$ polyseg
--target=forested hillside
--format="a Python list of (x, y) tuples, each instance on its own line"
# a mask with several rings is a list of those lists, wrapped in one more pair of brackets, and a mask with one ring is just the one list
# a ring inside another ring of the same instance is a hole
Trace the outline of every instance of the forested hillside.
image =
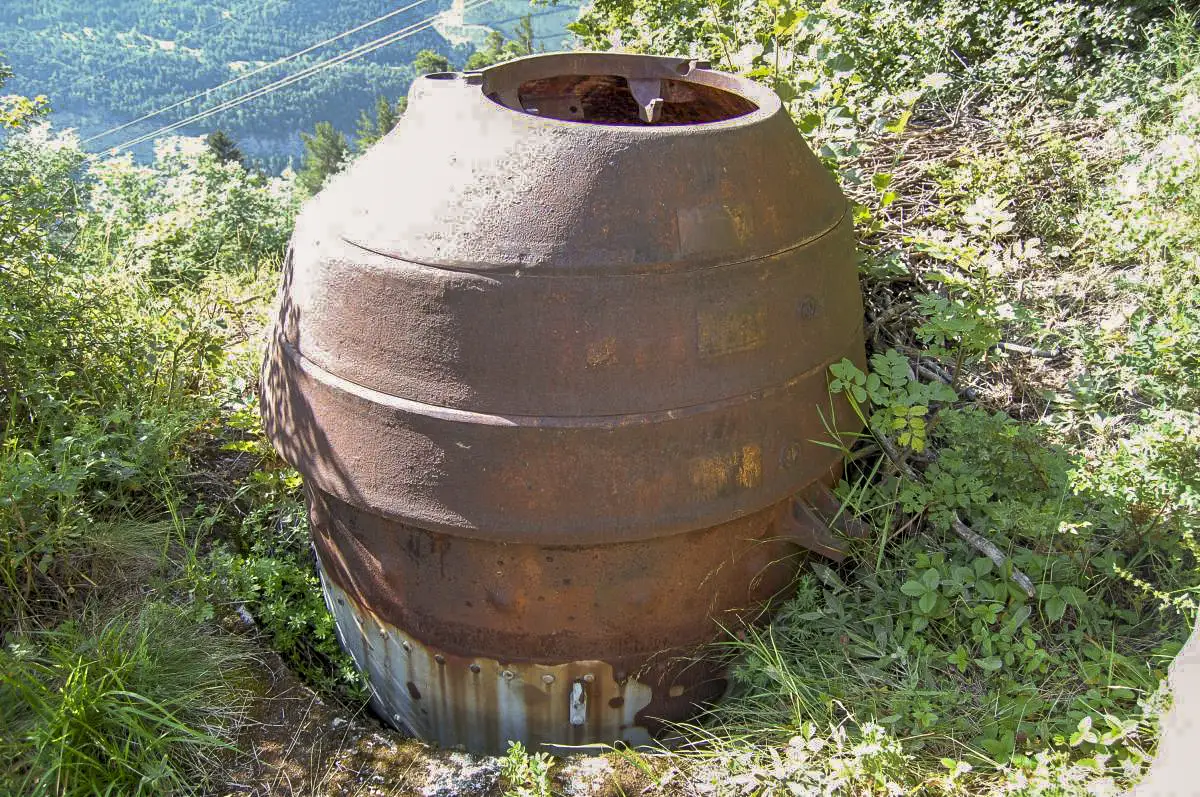
[[(226, 0), (220, 3), (179, 0), (151, 3), (129, 0), (77, 3), (66, 0), (9, 0), (0, 5), (0, 50), (16, 71), (11, 91), (54, 96), (55, 124), (79, 128), (84, 139), (208, 89), (392, 11), (409, 6), (414, 0), (349, 0), (333, 3), (316, 0)], [(198, 135), (219, 127), (231, 133), (247, 154), (257, 157), (300, 154), (299, 134), (325, 119), (346, 132), (352, 131), (359, 114), (380, 96), (403, 97), (413, 76), (412, 61), (416, 53), (428, 47), (460, 65), (486, 37), (489, 28), (512, 34), (522, 15), (532, 14), (538, 45), (552, 49), (561, 45), (579, 4), (571, 2), (544, 8), (532, 7), (527, 0), (492, 0), (483, 5), (466, 4), (466, 14), (448, 14), (440, 22), (347, 64), (334, 67), (178, 131)], [(421, 23), (436, 12), (452, 11), (452, 0), (426, 0), (404, 12), (304, 56), (153, 119), (88, 143), (90, 149), (120, 145), (142, 134), (390, 33)]]

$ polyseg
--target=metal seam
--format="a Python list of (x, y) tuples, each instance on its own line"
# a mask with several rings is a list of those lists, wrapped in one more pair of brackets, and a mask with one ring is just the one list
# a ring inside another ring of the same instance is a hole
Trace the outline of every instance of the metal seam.
[[(345, 585), (333, 572), (323, 566), (318, 555), (318, 577), (330, 582), (342, 592), (345, 599), (355, 611), (379, 625), (388, 625), (428, 647), (437, 649), (453, 655), (504, 665), (525, 665), (551, 667), (572, 663), (609, 667), (613, 666), (601, 657), (573, 659), (514, 657), (497, 658), (490, 656), (473, 654), (447, 645), (443, 642), (430, 641), (424, 636), (383, 617), (379, 612), (365, 603), (357, 587)], [(620, 658), (647, 660), (644, 668), (661, 656), (679, 653), (671, 648), (660, 647), (631, 652), (620, 652)], [(636, 681), (641, 672), (628, 673), (628, 678)]]
[(458, 274), (470, 274), (483, 277), (502, 276), (518, 276), (522, 279), (537, 278), (559, 279), (580, 278), (596, 279), (612, 277), (622, 277), (627, 278), (690, 274), (735, 267), (775, 258), (812, 244), (831, 234), (844, 224), (849, 217), (849, 208), (834, 224), (806, 238), (775, 251), (758, 256), (677, 271), (658, 270), (624, 271), (586, 271), (574, 270), (568, 273), (551, 270), (539, 270), (538, 266), (514, 266), (503, 268), (484, 269), (418, 261), (383, 252), (339, 234), (338, 239), (347, 244), (368, 253), (394, 261), (419, 268)]
[[(429, 404), (384, 393), (329, 372), (302, 354), (291, 342), (281, 338), (279, 343), (305, 374), (319, 382), (372, 403), (411, 414), (447, 421), (488, 426), (575, 429), (608, 429), (677, 420), (726, 409), (765, 398), (787, 390), (843, 358), (845, 351), (840, 351), (809, 369), (781, 383), (715, 401), (651, 412), (585, 416), (546, 416), (488, 413)], [(862, 339), (863, 327), (861, 320), (845, 338), (851, 342), (847, 348), (853, 348)]]

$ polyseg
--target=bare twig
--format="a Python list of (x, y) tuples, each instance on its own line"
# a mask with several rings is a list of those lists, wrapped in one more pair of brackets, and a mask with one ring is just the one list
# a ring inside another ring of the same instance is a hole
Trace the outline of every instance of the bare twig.
[(888, 323), (900, 315), (914, 308), (917, 303), (910, 301), (908, 302), (898, 302), (891, 305), (882, 311), (874, 318), (870, 322), (866, 331), (866, 337), (869, 339), (874, 337), (876, 331), (883, 325)]
[[(972, 548), (993, 562), (1001, 572), (1010, 572), (1011, 579), (1020, 586), (1031, 599), (1037, 594), (1030, 579), (1010, 562), (1003, 552), (994, 544), (967, 526), (955, 512), (952, 516), (951, 529)], [(893, 461), (904, 476), (915, 481), (920, 481), (920, 475), (904, 460), (891, 441), (881, 434), (876, 439), (888, 457)]]
[(930, 380), (942, 382), (953, 387), (965, 398), (972, 401), (976, 400), (978, 394), (973, 388), (965, 386), (955, 387), (956, 383), (954, 378), (949, 371), (932, 359), (922, 358), (914, 363), (916, 371)]
[(1020, 354), (1047, 359), (1053, 359), (1059, 357), (1062, 353), (1062, 349), (1058, 348), (1051, 350), (1038, 349), (1019, 344), (1009, 342), (1005, 341), (1001, 341), (996, 345), (996, 349), (1004, 352)]

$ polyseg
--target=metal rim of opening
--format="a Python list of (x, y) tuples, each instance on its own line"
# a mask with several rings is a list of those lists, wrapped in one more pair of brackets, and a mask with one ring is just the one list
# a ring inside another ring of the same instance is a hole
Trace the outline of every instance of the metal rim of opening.
[[(657, 56), (604, 52), (566, 52), (534, 55), (508, 61), (477, 72), (453, 73), (435, 73), (423, 77), (436, 81), (447, 81), (457, 78), (478, 89), (490, 106), (504, 113), (518, 114), (548, 125), (614, 130), (631, 135), (656, 135), (687, 134), (747, 127), (777, 115), (783, 109), (779, 97), (767, 87), (740, 76), (710, 69), (702, 60), (686, 57)], [(754, 107), (744, 113), (710, 121), (674, 123), (632, 124), (598, 122), (541, 115), (524, 110), (515, 99), (516, 91), (528, 82), (563, 76), (610, 76), (624, 78), (654, 78), (702, 87), (706, 90), (728, 94)]]

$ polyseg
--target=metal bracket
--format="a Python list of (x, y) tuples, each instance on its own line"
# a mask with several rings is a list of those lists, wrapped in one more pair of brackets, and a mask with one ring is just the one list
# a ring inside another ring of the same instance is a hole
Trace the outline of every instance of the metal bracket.
[[(846, 554), (845, 538), (867, 538), (870, 528), (847, 513), (839, 500), (825, 484), (819, 484), (807, 489), (787, 503), (780, 522), (781, 535), (807, 549), (838, 562), (842, 561)], [(840, 532), (840, 536), (833, 532)]]
[(661, 118), (664, 104), (662, 82), (660, 78), (629, 78), (628, 82), (630, 90), (639, 106), (639, 115), (643, 121), (649, 124), (657, 123)]

